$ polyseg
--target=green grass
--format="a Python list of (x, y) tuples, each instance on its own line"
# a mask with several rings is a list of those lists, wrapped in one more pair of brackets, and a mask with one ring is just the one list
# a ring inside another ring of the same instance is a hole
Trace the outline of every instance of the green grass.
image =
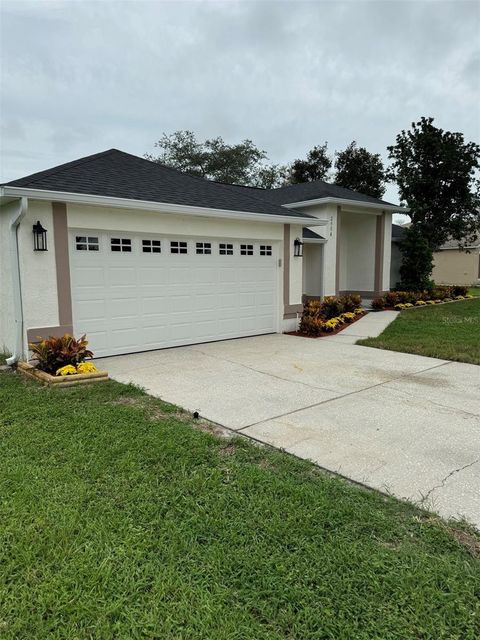
[(468, 293), (473, 296), (478, 297), (480, 296), (480, 287), (473, 287), (468, 289)]
[(295, 640), (475, 639), (480, 634), (480, 539), (464, 525), (447, 523), (410, 505), (321, 473), (314, 465), (240, 439), (225, 440), (193, 426), (190, 416), (131, 387), (112, 382), (66, 390), (48, 390), (9, 372), (0, 375), (0, 637), (4, 640), (37, 639)]
[(4, 365), (8, 356), (8, 354), (4, 352), (0, 351), (0, 365)]
[(376, 338), (361, 339), (356, 343), (366, 346), (417, 354), (426, 356), (475, 364), (480, 364), (480, 300), (467, 300), (463, 302), (458, 302), (419, 309), (410, 309), (402, 311), (398, 317)]

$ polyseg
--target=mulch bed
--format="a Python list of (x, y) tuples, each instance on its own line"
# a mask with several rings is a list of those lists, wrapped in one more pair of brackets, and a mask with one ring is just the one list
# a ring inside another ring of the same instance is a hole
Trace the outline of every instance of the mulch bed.
[(337, 329), (333, 331), (327, 332), (323, 332), (315, 336), (304, 333), (298, 331), (284, 332), (288, 335), (298, 336), (299, 337), (315, 339), (325, 337), (330, 337), (335, 335), (341, 332), (348, 327), (352, 325), (370, 312), (365, 312), (357, 317), (352, 321), (348, 323), (342, 325)]

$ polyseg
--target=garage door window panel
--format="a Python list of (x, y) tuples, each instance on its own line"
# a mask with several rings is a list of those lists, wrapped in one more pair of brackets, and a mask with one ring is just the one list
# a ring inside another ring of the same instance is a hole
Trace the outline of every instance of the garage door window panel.
[(76, 236), (75, 249), (81, 251), (99, 251), (99, 238), (94, 236)]
[(188, 250), (186, 241), (171, 241), (170, 244), (170, 250), (172, 254), (187, 254)]
[(142, 242), (142, 252), (145, 253), (161, 253), (161, 241), (159, 240), (149, 240), (143, 239)]
[(253, 256), (254, 251), (253, 250), (253, 245), (249, 244), (241, 244), (240, 247), (240, 255), (245, 256)]
[(219, 254), (222, 255), (233, 255), (234, 253), (233, 248), (233, 244), (225, 243), (220, 243), (219, 246)]
[(132, 250), (132, 243), (131, 239), (125, 238), (111, 238), (111, 252), (125, 252), (130, 253)]

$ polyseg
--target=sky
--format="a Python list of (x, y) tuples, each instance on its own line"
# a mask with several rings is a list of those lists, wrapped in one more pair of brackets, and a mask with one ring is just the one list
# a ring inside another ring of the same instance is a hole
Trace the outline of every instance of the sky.
[[(283, 164), (304, 156), (315, 145), (328, 141), (331, 152), (345, 148), (352, 140), (387, 159), (386, 147), (395, 142), (395, 135), (423, 116), (434, 116), (437, 126), (464, 134), (467, 140), (480, 142), (480, 2), (431, 0), (269, 1), (190, 1), (68, 0), (0, 1), (0, 116), (1, 122), (0, 181), (6, 181), (113, 147), (138, 155), (154, 151), (154, 142), (166, 133), (181, 129), (193, 130), (200, 139), (221, 136), (231, 144), (247, 138), (266, 151), (271, 162)], [(395, 187), (389, 186), (385, 198), (397, 199)]]

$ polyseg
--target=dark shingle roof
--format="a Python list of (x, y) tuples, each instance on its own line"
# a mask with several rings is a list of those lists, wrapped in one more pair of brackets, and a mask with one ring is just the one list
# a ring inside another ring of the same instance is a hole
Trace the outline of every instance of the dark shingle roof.
[(279, 204), (286, 204), (330, 197), (374, 204), (383, 204), (389, 206), (399, 206), (349, 189), (325, 182), (321, 180), (317, 181), (291, 185), (271, 190), (268, 193), (268, 199), (272, 202)]
[(405, 233), (405, 228), (400, 225), (394, 224), (392, 224), (392, 241), (396, 241), (401, 239)]
[(260, 196), (265, 190), (232, 188), (226, 185), (191, 176), (166, 166), (114, 149), (99, 153), (15, 180), (4, 185), (37, 189), (131, 199), (137, 200), (176, 204), (226, 210), (306, 218), (308, 214), (287, 210), (280, 205)]
[(317, 233), (306, 227), (304, 227), (303, 230), (303, 238), (306, 239), (324, 240), (325, 238)]
[[(441, 245), (440, 249), (459, 249), (460, 244), (458, 240), (453, 239), (449, 239), (442, 245)], [(480, 235), (472, 240), (466, 243), (466, 246), (470, 248), (476, 248), (480, 246)]]

